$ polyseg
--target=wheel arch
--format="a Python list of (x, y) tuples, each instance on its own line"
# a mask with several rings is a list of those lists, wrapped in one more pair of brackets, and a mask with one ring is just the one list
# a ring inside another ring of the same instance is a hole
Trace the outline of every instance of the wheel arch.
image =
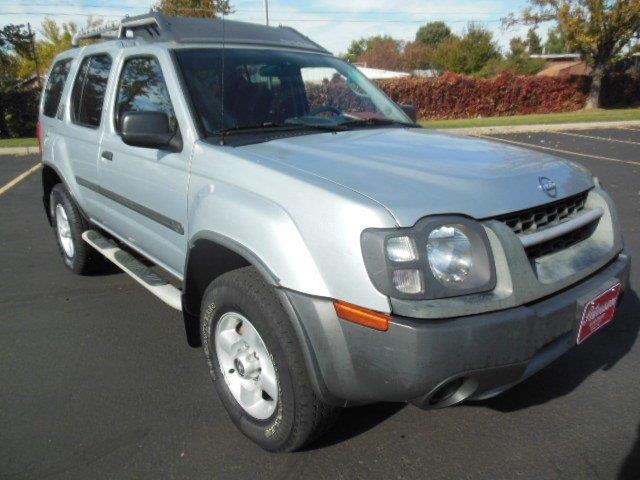
[(55, 168), (50, 165), (45, 163), (42, 168), (41, 177), (43, 192), (43, 203), (48, 222), (52, 225), (51, 211), (50, 206), (50, 197), (52, 189), (56, 184), (61, 183), (68, 189), (64, 181)]
[(185, 262), (182, 300), (186, 334), (189, 345), (194, 346), (201, 346), (199, 323), (200, 305), (204, 293), (209, 284), (221, 275), (230, 271), (247, 266), (252, 266), (258, 270), (265, 281), (272, 286), (279, 286), (279, 279), (264, 263), (259, 257), (241, 244), (222, 235), (212, 232), (205, 231), (197, 234), (190, 240)]
[(220, 234), (206, 231), (196, 234), (190, 242), (185, 263), (182, 302), (186, 336), (190, 347), (201, 347), (200, 318), (200, 306), (204, 292), (210, 283), (221, 275), (235, 269), (250, 266), (255, 267), (266, 283), (272, 286), (283, 308), (292, 323), (301, 348), (313, 387), (317, 394), (327, 402), (336, 405), (342, 405), (341, 401), (329, 394), (321, 373), (312, 345), (296, 310), (280, 283), (279, 277), (253, 252), (241, 244)]

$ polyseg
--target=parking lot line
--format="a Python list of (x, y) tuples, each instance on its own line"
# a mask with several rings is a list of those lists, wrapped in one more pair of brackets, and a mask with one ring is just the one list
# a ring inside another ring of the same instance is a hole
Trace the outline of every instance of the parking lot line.
[(27, 178), (28, 176), (42, 168), (42, 164), (38, 163), (12, 180), (2, 187), (0, 189), (0, 196), (4, 195), (7, 192), (12, 188), (16, 186)]
[(640, 142), (625, 140), (616, 139), (603, 137), (568, 132), (555, 131), (550, 133), (565, 135), (568, 136), (572, 136), (591, 139), (598, 140), (614, 142), (618, 143), (631, 144), (640, 145)]
[(587, 154), (554, 148), (542, 146), (535, 144), (510, 140), (502, 138), (483, 135), (476, 135), (477, 137), (489, 140), (493, 140), (525, 147), (530, 148), (535, 148), (559, 153), (572, 155), (595, 159), (627, 164), (636, 166), (640, 166), (640, 162), (636, 162), (608, 157), (596, 155)]

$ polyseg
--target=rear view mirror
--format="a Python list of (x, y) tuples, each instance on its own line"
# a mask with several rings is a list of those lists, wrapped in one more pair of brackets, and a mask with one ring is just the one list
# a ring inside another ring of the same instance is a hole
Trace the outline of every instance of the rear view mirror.
[(400, 105), (400, 107), (407, 116), (415, 123), (417, 122), (417, 114), (416, 110), (414, 106), (409, 104), (403, 104), (405, 105)]
[(124, 143), (131, 146), (135, 146), (145, 148), (164, 149), (176, 152), (182, 150), (182, 140), (179, 132), (174, 131), (171, 127), (169, 119), (166, 113), (153, 111), (138, 111), (136, 112), (127, 112), (122, 116), (121, 125), (121, 136)]

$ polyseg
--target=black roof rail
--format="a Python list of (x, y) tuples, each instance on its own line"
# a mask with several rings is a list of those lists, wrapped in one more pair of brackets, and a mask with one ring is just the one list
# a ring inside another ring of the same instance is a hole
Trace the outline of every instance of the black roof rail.
[(322, 47), (291, 27), (270, 27), (257, 24), (230, 20), (181, 17), (169, 17), (159, 12), (152, 12), (142, 15), (124, 18), (119, 22), (101, 27), (82, 31), (76, 34), (73, 39), (73, 44), (77, 46), (80, 40), (101, 38), (118, 39), (131, 38), (142, 39), (149, 42), (201, 43), (215, 43), (240, 44), (280, 47), (296, 48), (326, 53), (330, 53)]

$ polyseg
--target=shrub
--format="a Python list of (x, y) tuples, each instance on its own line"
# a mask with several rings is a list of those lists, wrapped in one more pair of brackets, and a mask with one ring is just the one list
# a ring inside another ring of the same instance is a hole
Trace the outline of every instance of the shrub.
[(24, 92), (18, 92), (0, 93), (0, 138), (8, 138), (31, 137), (36, 136), (36, 128), (40, 91), (26, 91)]

